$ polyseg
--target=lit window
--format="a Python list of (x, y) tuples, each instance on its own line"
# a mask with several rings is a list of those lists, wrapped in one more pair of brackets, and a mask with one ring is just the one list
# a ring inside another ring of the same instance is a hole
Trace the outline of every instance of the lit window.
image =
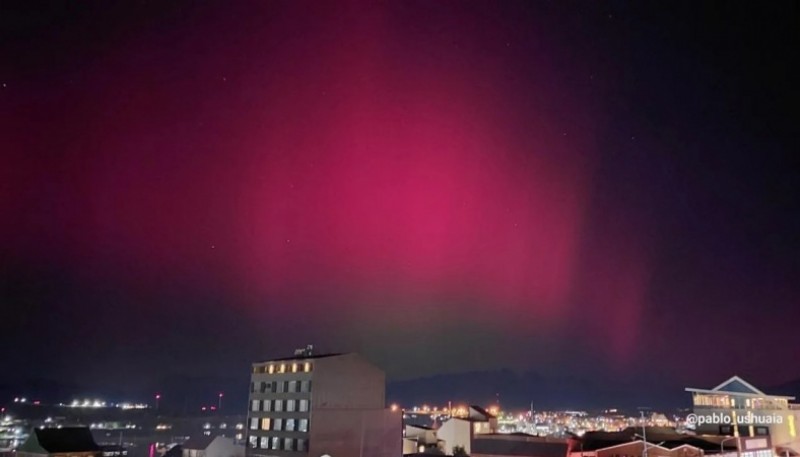
[(271, 440), (272, 440), (272, 444), (271, 449), (274, 450), (279, 450), (280, 437), (272, 437)]
[(310, 362), (306, 362), (304, 365), (304, 372), (310, 372), (311, 370), (311, 364)]
[(261, 437), (260, 442), (260, 448), (263, 449), (267, 449), (268, 447), (268, 437)]
[(252, 400), (251, 409), (251, 411), (259, 411), (259, 401), (257, 400)]
[(298, 365), (297, 363), (293, 363), (292, 366), (292, 372), (295, 373), (298, 371)]
[(249, 444), (251, 448), (256, 448), (257, 446), (258, 441), (258, 437), (254, 436), (250, 436), (249, 439)]
[(303, 432), (307, 432), (308, 430), (308, 419), (299, 419), (297, 427), (297, 431)]
[(269, 418), (262, 418), (261, 423), (261, 430), (268, 431), (272, 430), (271, 429), (270, 427), (271, 425), (271, 419)]
[(284, 364), (280, 364), (278, 372), (281, 373), (285, 373), (286, 369), (286, 365)]
[(295, 431), (295, 419), (293, 419), (289, 418), (291, 419), (286, 419), (286, 424), (285, 431)]
[(258, 428), (258, 418), (251, 418), (250, 421), (250, 430), (257, 430)]
[(298, 402), (298, 411), (304, 412), (308, 411), (308, 402), (310, 402), (306, 399), (300, 399)]

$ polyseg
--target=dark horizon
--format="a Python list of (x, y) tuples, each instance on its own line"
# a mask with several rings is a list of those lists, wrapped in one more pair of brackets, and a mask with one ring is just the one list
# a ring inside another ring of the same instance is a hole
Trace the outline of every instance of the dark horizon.
[(800, 313), (800, 169), (798, 162), (798, 3), (484, 2), (243, 2), (231, 3), (6, 2), (0, 5), (0, 131), (6, 143), (0, 155), (0, 350), (4, 385), (51, 378), (61, 384), (113, 386), (144, 393), (169, 376), (239, 378), (254, 360), (282, 356), (309, 343), (326, 350), (363, 352), (395, 382), (443, 374), (508, 370), (539, 373), (544, 379), (590, 379), (601, 396), (632, 380), (667, 386), (712, 386), (736, 373), (762, 387), (779, 386), (800, 379), (795, 329)]

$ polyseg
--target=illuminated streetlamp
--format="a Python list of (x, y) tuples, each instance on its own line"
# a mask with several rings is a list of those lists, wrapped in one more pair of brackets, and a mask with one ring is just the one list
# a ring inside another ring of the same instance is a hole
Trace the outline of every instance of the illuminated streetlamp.
[(156, 393), (155, 396), (155, 408), (157, 412), (159, 410), (159, 406), (161, 395), (160, 393)]
[(223, 391), (218, 394), (218, 410), (221, 411), (222, 400), (224, 395)]

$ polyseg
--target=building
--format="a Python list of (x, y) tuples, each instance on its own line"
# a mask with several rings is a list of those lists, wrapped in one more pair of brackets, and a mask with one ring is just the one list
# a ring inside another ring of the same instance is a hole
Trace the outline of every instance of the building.
[(539, 457), (569, 457), (569, 447), (566, 440), (553, 438), (539, 437), (522, 433), (501, 434), (494, 433), (475, 436), (472, 442), (470, 457), (497, 457), (516, 456)]
[(246, 453), (247, 457), (330, 456), (362, 456), (378, 457), (399, 455), (402, 447), (401, 413), (385, 408), (385, 374), (357, 353), (315, 355), (310, 347), (296, 351), (295, 356), (256, 363), (252, 366), (247, 433)]
[(102, 457), (103, 452), (101, 447), (95, 442), (91, 432), (88, 427), (70, 427), (66, 428), (56, 428), (34, 429), (28, 438), (17, 450), (17, 457)]
[[(800, 451), (800, 440), (797, 433), (797, 425), (800, 418), (800, 405), (790, 403), (795, 397), (766, 394), (738, 376), (734, 376), (712, 389), (686, 388), (692, 394), (693, 412), (696, 419), (694, 429), (698, 434), (725, 435), (736, 437), (767, 437), (772, 447), (789, 453)], [(752, 443), (764, 444), (763, 440), (747, 440)]]
[(446, 455), (452, 455), (456, 447), (463, 448), (467, 454), (471, 454), (471, 446), (474, 434), (473, 422), (465, 418), (461, 418), (453, 417), (443, 422), (437, 431), (437, 436), (443, 443), (442, 449)]
[(235, 443), (234, 439), (222, 436), (211, 436), (200, 435), (191, 437), (188, 441), (181, 445), (182, 453), (182, 457), (244, 457), (245, 453), (244, 447)]
[(403, 430), (403, 438), (402, 451), (403, 455), (418, 453), (431, 452), (442, 447), (443, 443), (438, 439), (437, 432), (431, 427), (423, 425), (405, 423)]

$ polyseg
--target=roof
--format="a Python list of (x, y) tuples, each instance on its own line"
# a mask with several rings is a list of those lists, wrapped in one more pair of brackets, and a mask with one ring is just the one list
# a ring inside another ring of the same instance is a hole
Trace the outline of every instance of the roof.
[(497, 417), (478, 405), (470, 405), (469, 409), (473, 410), (479, 414), (485, 416), (486, 419), (491, 419)]
[(55, 428), (35, 429), (19, 450), (24, 452), (39, 453), (51, 453), (90, 452), (98, 452), (102, 449), (96, 443), (88, 427), (68, 427), (66, 428)]
[(195, 435), (181, 445), (182, 449), (189, 450), (204, 450), (218, 437), (214, 436)]
[(419, 424), (413, 423), (406, 423), (405, 426), (408, 427), (412, 427), (424, 430), (434, 430), (433, 427), (426, 425)]
[(552, 457), (566, 457), (568, 448), (567, 443), (531, 441), (508, 439), (481, 438), (476, 436), (471, 445), (471, 452), (483, 454), (497, 454), (513, 456)]
[(705, 393), (715, 393), (724, 394), (729, 393), (748, 396), (768, 397), (783, 398), (792, 400), (796, 397), (788, 396), (772, 395), (766, 394), (738, 376), (735, 375), (712, 389), (685, 388), (685, 390), (690, 392)]
[[(683, 446), (690, 446), (707, 451), (719, 451), (720, 447), (720, 443), (713, 440), (708, 440), (692, 435), (680, 434), (672, 430), (667, 429), (651, 432), (648, 427), (647, 440), (650, 446), (656, 446), (667, 449), (672, 449)], [(642, 443), (639, 434), (633, 433), (636, 429), (629, 428), (621, 432), (588, 432), (581, 438), (577, 448), (586, 451), (592, 451), (617, 446), (635, 443)], [(735, 449), (734, 445), (731, 449)]]
[(329, 354), (306, 355), (294, 355), (289, 357), (285, 357), (281, 358), (271, 359), (253, 363), (256, 365), (273, 362), (279, 362), (297, 360), (309, 360), (325, 358), (334, 357), (338, 356), (345, 355), (345, 353), (327, 353)]

